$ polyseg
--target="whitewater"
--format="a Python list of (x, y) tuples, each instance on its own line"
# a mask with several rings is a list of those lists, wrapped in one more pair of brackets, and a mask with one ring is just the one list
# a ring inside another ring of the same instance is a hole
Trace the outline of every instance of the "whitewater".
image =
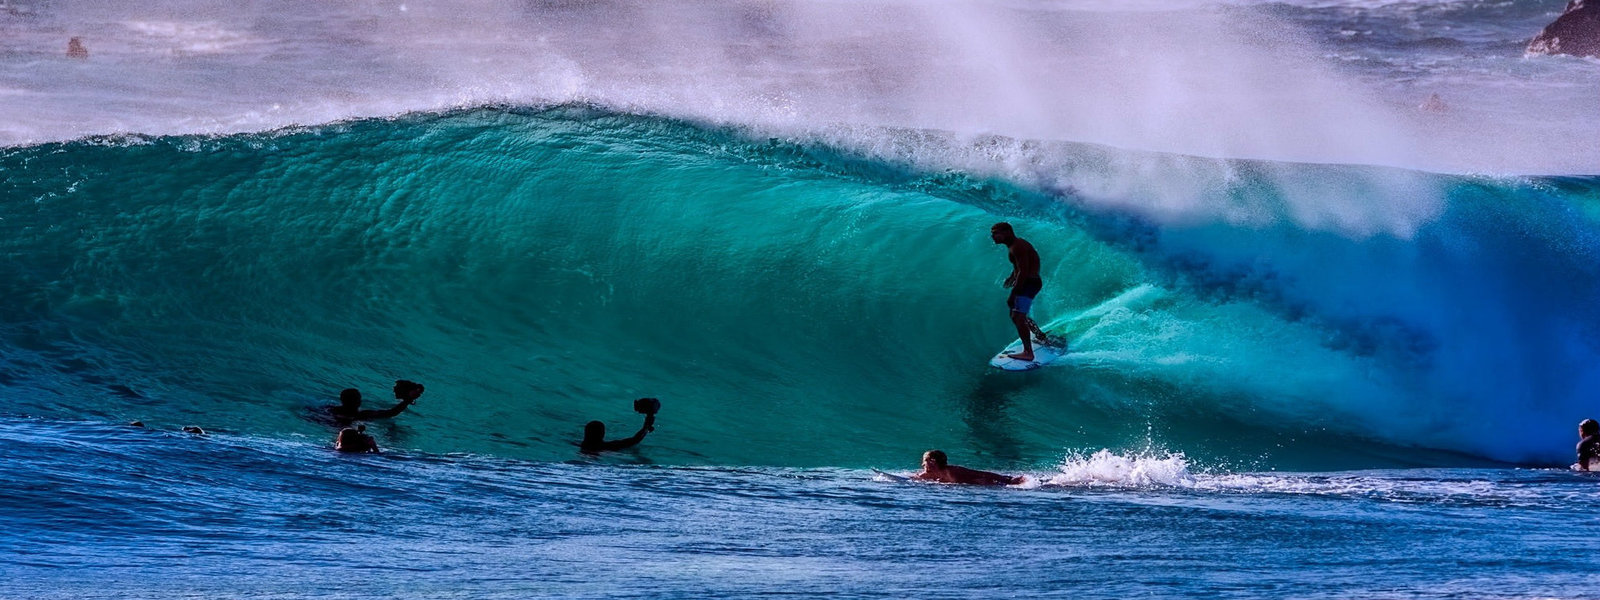
[[(1594, 597), (1595, 478), (1568, 470), (1578, 420), (1595, 417), (1600, 379), (1600, 75), (1593, 60), (1521, 52), (1563, 2), (645, 2), (142, 4), (0, 1), (0, 520), (0, 597), (739, 597), (777, 593), (858, 597)], [(986, 233), (1004, 219), (1041, 250), (1045, 285), (1036, 317), (1071, 340), (1062, 362), (1031, 373), (995, 373), (985, 361), (1016, 336), (1004, 312), (1005, 253)], [(416, 407), (370, 426), (385, 454), (339, 456), (315, 410), (355, 386), (379, 409), (401, 377), (428, 385)], [(1028, 475), (1028, 484), (993, 490), (897, 483), (870, 470), (910, 473), (931, 447), (968, 466)], [(583, 422), (603, 419), (616, 437), (636, 427), (632, 398), (662, 398), (658, 428), (636, 449), (593, 458), (575, 452)]]

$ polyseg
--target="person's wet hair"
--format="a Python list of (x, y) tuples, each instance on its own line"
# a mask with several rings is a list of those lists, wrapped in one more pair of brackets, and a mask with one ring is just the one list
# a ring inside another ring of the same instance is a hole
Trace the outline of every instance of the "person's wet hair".
[(1580, 432), (1586, 436), (1600, 434), (1600, 422), (1595, 421), (1594, 419), (1586, 419), (1579, 424)]
[(1007, 222), (1001, 222), (994, 224), (991, 228), (992, 231), (997, 231), (1009, 233), (1014, 233), (1012, 225)]
[(931, 450), (925, 453), (925, 458), (931, 458), (935, 464), (942, 468), (948, 466), (948, 459), (946, 454), (939, 450)]
[(348, 406), (356, 406), (362, 403), (362, 396), (358, 389), (352, 388), (341, 390), (339, 399), (341, 404)]

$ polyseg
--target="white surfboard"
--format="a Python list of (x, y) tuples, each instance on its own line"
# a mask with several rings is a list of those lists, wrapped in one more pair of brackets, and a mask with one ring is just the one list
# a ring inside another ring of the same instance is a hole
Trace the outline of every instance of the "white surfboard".
[[(1023, 348), (1022, 342), (1019, 338), (991, 359), (990, 365), (1003, 370), (1012, 371), (1026, 371), (1036, 369), (1049, 364), (1059, 358), (1067, 352), (1065, 347), (1046, 346), (1041, 344), (1035, 343), (1033, 347), (1034, 360), (1030, 361), (1019, 360), (1006, 355), (1013, 353), (1021, 352)], [(1051, 334), (1053, 339), (1056, 334)]]
[(871, 470), (877, 475), (894, 482), (909, 482), (914, 480), (907, 477), (890, 473), (874, 468)]

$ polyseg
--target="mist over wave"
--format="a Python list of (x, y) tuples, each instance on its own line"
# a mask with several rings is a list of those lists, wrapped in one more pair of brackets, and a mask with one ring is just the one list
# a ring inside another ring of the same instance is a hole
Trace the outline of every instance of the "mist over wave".
[[(1562, 9), (1560, 2), (1351, 2), (1231, 3), (985, 2), (574, 2), (360, 3), (288, 2), (258, 7), (221, 6), (184, 0), (137, 3), (11, 1), (0, 15), (0, 143), (25, 144), (120, 132), (156, 134), (229, 133), (484, 104), (543, 105), (585, 101), (620, 111), (757, 127), (779, 135), (820, 135), (863, 126), (845, 139), (857, 149), (882, 144), (873, 132), (909, 128), (1022, 139), (1091, 142), (1123, 148), (1214, 157), (1367, 164), (1466, 172), (1586, 174), (1600, 172), (1600, 122), (1592, 118), (1600, 76), (1586, 61), (1556, 57), (1523, 58), (1520, 45)], [(87, 60), (71, 60), (62, 52), (68, 36), (82, 37), (91, 53)], [(1418, 112), (1416, 105), (1436, 92), (1452, 107), (1445, 113)], [(991, 158), (1000, 168), (1021, 159), (1005, 155)]]

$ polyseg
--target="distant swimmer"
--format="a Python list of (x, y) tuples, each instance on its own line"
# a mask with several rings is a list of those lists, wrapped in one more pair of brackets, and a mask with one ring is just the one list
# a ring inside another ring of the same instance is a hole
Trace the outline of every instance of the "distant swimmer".
[(67, 52), (67, 57), (75, 59), (88, 59), (89, 53), (79, 37), (71, 37), (68, 43)]
[(373, 436), (365, 433), (366, 425), (359, 425), (354, 428), (346, 428), (340, 431), (335, 441), (335, 449), (340, 452), (353, 453), (381, 453)]
[(1418, 106), (1419, 110), (1426, 112), (1442, 113), (1449, 111), (1449, 105), (1437, 93), (1433, 93), (1422, 103)]
[(991, 236), (995, 243), (1008, 246), (1008, 257), (1014, 268), (1003, 285), (1011, 290), (1007, 300), (1010, 317), (1016, 328), (1023, 345), (1022, 351), (1005, 355), (1011, 358), (1024, 361), (1034, 361), (1033, 346), (1035, 342), (1042, 345), (1052, 345), (1051, 341), (1028, 314), (1035, 297), (1042, 289), (1042, 279), (1040, 275), (1040, 256), (1029, 242), (1017, 236), (1009, 222), (1000, 222), (991, 227)]
[(648, 433), (652, 432), (656, 414), (660, 408), (660, 401), (654, 398), (640, 398), (633, 403), (635, 411), (646, 415), (641, 429), (632, 437), (605, 442), (605, 425), (600, 421), (592, 421), (586, 424), (583, 439), (579, 444), (580, 452), (587, 454), (597, 454), (604, 451), (620, 450), (634, 446), (641, 442)]
[(1591, 471), (1600, 470), (1600, 423), (1592, 419), (1586, 419), (1579, 424), (1580, 442), (1576, 445), (1577, 457), (1577, 463), (1573, 466), (1578, 471)]
[(922, 457), (923, 471), (911, 477), (914, 479), (946, 483), (985, 485), (1014, 485), (1023, 483), (1024, 477), (1013, 477), (990, 472), (971, 469), (949, 464), (946, 454), (940, 450), (929, 450)]
[(424, 386), (418, 383), (406, 380), (398, 380), (393, 389), (394, 395), (398, 402), (395, 406), (384, 410), (361, 410), (362, 396), (359, 390), (352, 388), (341, 391), (339, 405), (327, 406), (324, 410), (337, 424), (346, 425), (355, 421), (369, 420), (395, 417), (414, 404), (424, 391)]

